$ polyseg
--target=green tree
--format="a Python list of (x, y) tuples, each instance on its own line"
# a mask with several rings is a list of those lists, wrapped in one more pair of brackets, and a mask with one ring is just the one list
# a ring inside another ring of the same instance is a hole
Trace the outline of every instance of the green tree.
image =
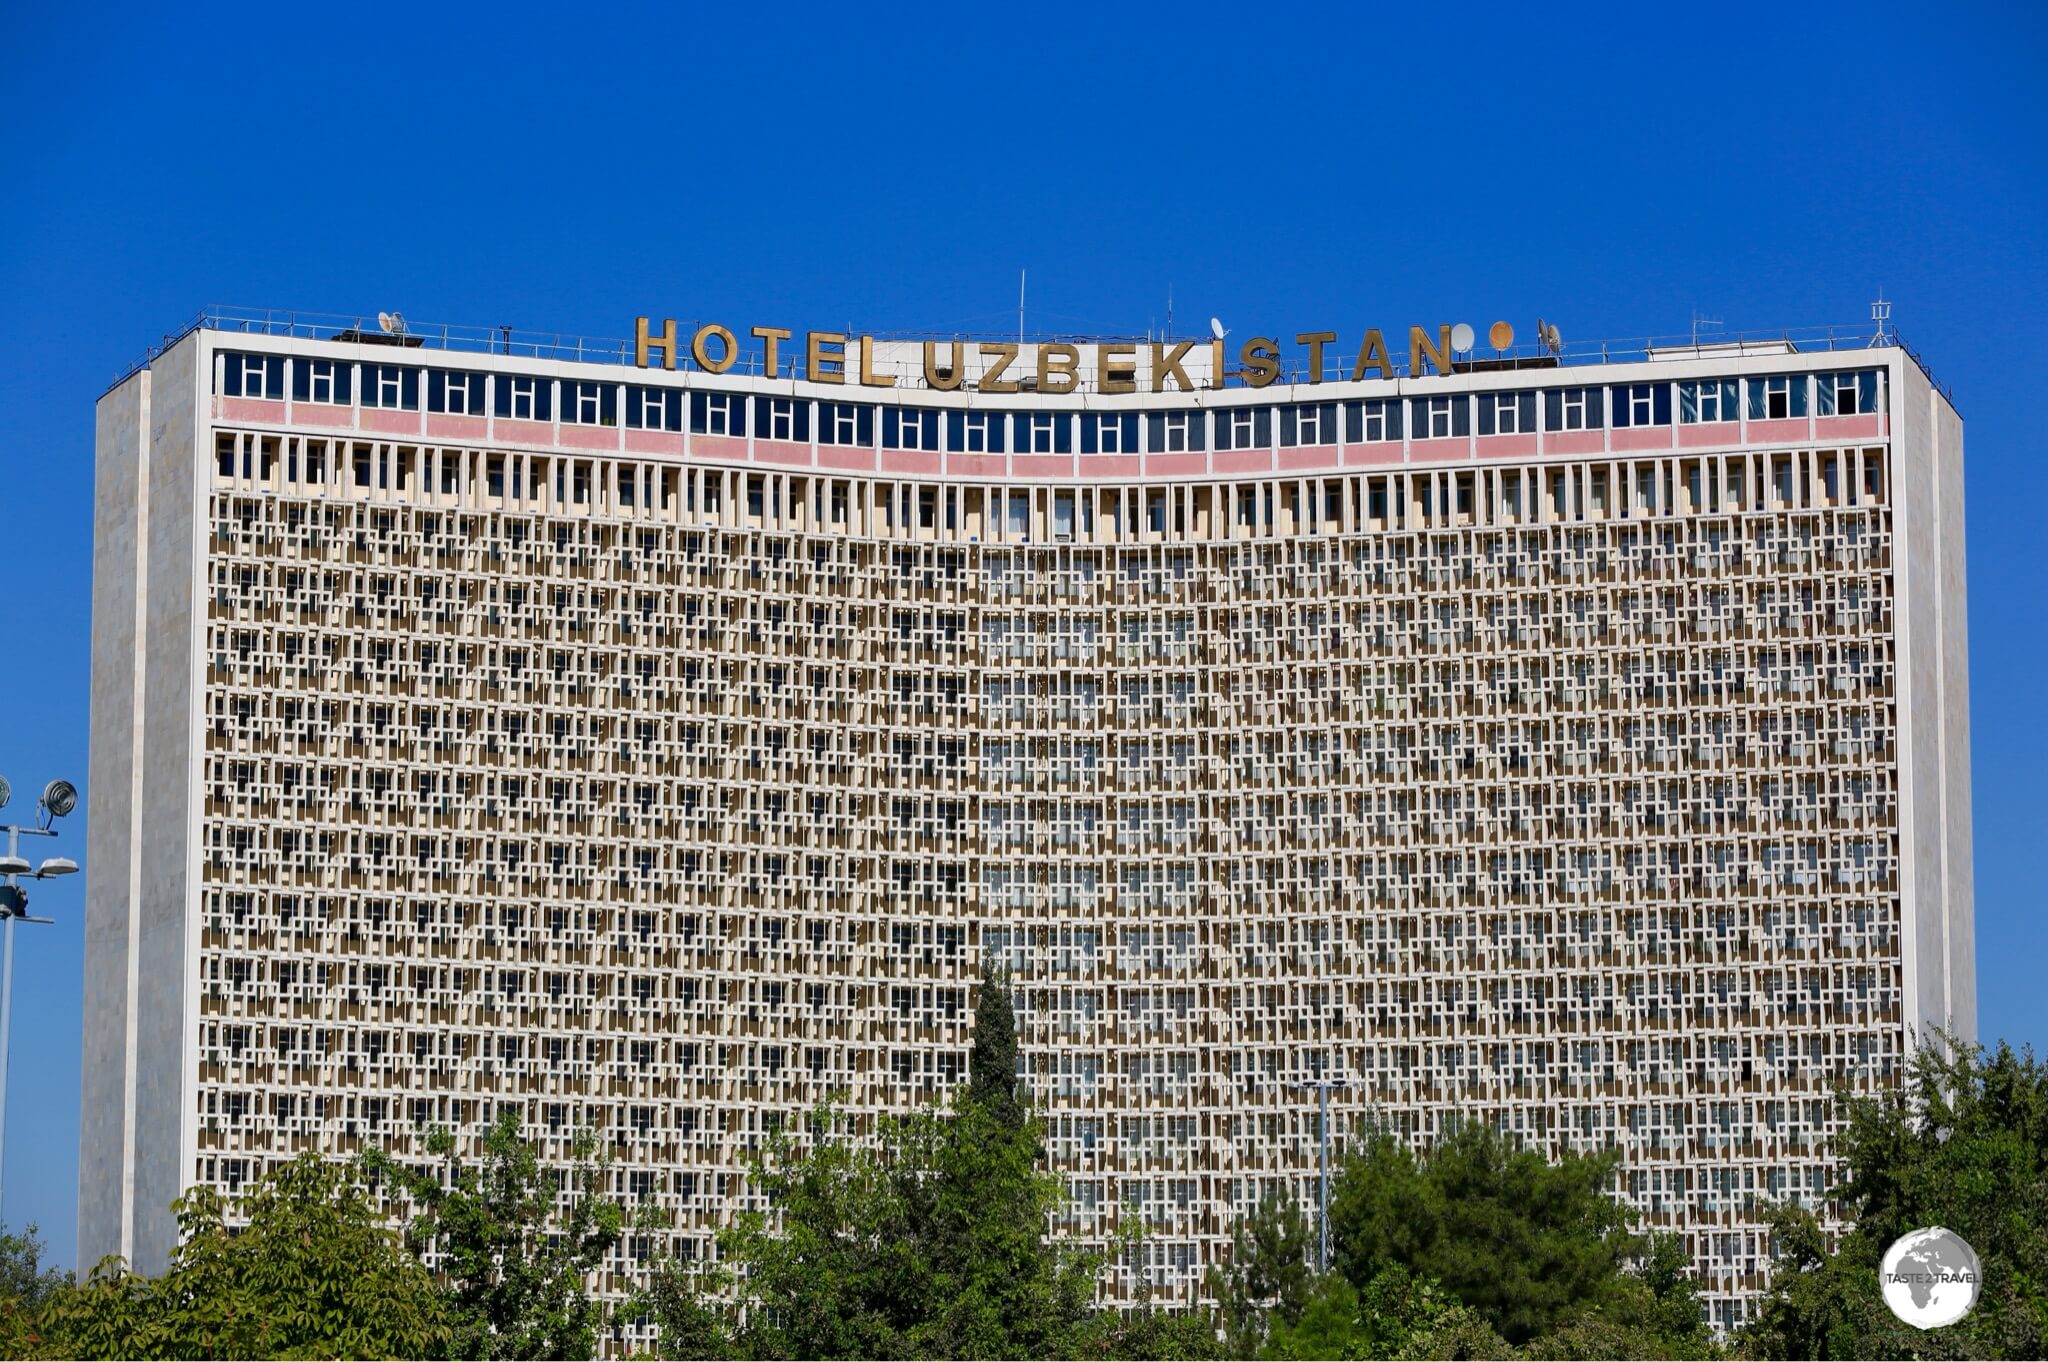
[(1234, 1357), (1257, 1356), (1274, 1326), (1290, 1327), (1300, 1321), (1319, 1285), (1311, 1260), (1315, 1247), (1315, 1234), (1298, 1205), (1291, 1199), (1269, 1194), (1250, 1215), (1234, 1224), (1231, 1249), (1226, 1265), (1209, 1268), (1206, 1280), (1210, 1296), (1217, 1302), (1225, 1349)]
[(446, 1311), (430, 1275), (403, 1247), (354, 1168), (305, 1154), (252, 1186), (232, 1208), (212, 1189), (195, 1189), (176, 1204), (181, 1240), (164, 1275), (152, 1279), (128, 1271), (115, 1257), (102, 1261), (84, 1283), (50, 1292), (42, 1310), (43, 1349), (54, 1356), (257, 1358), (427, 1357), (446, 1355), (451, 1340)]
[(506, 1111), (485, 1130), (481, 1159), (465, 1164), (448, 1130), (429, 1132), (425, 1149), (434, 1162), (415, 1167), (377, 1151), (365, 1157), (365, 1165), (406, 1195), (418, 1210), (406, 1228), (406, 1243), (433, 1264), (446, 1290), (453, 1326), (451, 1355), (464, 1358), (514, 1359), (592, 1356), (604, 1323), (601, 1303), (590, 1295), (587, 1281), (626, 1228), (624, 1208), (602, 1194), (603, 1167), (588, 1136), (578, 1140), (575, 1165), (564, 1175), (542, 1165), (536, 1147), (522, 1137), (518, 1116)]
[(1481, 1314), (1506, 1341), (1518, 1345), (1556, 1328), (1570, 1318), (1613, 1301), (1621, 1293), (1623, 1264), (1640, 1246), (1628, 1228), (1628, 1214), (1607, 1191), (1616, 1160), (1612, 1154), (1568, 1155), (1553, 1164), (1537, 1151), (1516, 1148), (1488, 1125), (1461, 1122), (1424, 1153), (1415, 1154), (1385, 1131), (1375, 1131), (1347, 1158), (1331, 1195), (1331, 1227), (1336, 1266), (1355, 1287), (1368, 1284), (1389, 1268), (1399, 1267), (1432, 1282)]
[(0, 1357), (29, 1357), (41, 1355), (44, 1347), (42, 1332), (42, 1314), (52, 1300), (72, 1286), (72, 1274), (41, 1265), (45, 1247), (36, 1224), (31, 1222), (21, 1234), (11, 1233), (0, 1224)]
[(637, 1306), (656, 1321), (663, 1355), (695, 1357), (963, 1357), (1128, 1356), (1153, 1347), (1199, 1356), (1206, 1325), (1160, 1311), (1100, 1316), (1092, 1307), (1099, 1259), (1046, 1232), (1064, 1189), (1044, 1168), (1043, 1132), (1016, 1089), (1016, 1022), (1007, 978), (990, 967), (981, 980), (969, 1082), (955, 1092), (950, 1108), (880, 1122), (870, 1140), (830, 1110), (814, 1113), (799, 1139), (780, 1131), (770, 1139), (749, 1176), (773, 1210), (744, 1215), (720, 1237), (718, 1265), (666, 1264)]
[[(2048, 1064), (2003, 1044), (1993, 1053), (1945, 1034), (1915, 1052), (1901, 1086), (1871, 1095), (1837, 1094), (1848, 1116), (1839, 1149), (1843, 1178), (1836, 1190), (1838, 1212), (1853, 1227), (1831, 1248), (1815, 1214), (1794, 1205), (1770, 1212), (1774, 1266), (1771, 1290), (1738, 1345), (1749, 1356), (1818, 1358), (1907, 1356), (2028, 1357), (2048, 1356)], [(1923, 1333), (1897, 1320), (1883, 1304), (1877, 1272), (1885, 1249), (1902, 1233), (1939, 1224), (1959, 1234), (1976, 1249), (1983, 1272), (1978, 1306), (1963, 1321)]]

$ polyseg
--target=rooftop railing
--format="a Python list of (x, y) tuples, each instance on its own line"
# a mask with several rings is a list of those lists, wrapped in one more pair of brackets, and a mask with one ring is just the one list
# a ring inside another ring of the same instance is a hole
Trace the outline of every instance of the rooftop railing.
[[(526, 330), (513, 327), (404, 322), (402, 330), (385, 331), (377, 315), (356, 315), (216, 305), (207, 307), (116, 376), (110, 387), (119, 385), (196, 330), (311, 340), (353, 340), (451, 353), (486, 354), (530, 359), (635, 366), (634, 340)], [(1453, 372), (1486, 372), (1776, 353), (1852, 352), (1891, 346), (1899, 348), (1935, 383), (1925, 361), (1893, 331), (1877, 337), (1870, 322), (1855, 325), (1638, 337), (1565, 343), (1554, 351), (1538, 343), (1497, 350), (1483, 344), (1453, 358)], [(1023, 335), (1023, 343), (1207, 343), (1207, 337)], [(964, 332), (944, 335), (870, 332), (877, 342), (1018, 342), (1020, 335)], [(921, 364), (883, 363), (876, 370), (894, 376), (902, 388), (925, 387)], [(1277, 383), (1308, 383), (1307, 357), (1286, 352)], [(1349, 375), (1358, 357), (1325, 349), (1323, 373), (1339, 377)], [(762, 357), (743, 352), (726, 372), (760, 376)], [(1389, 334), (1388, 347), (1398, 373), (1405, 375), (1406, 338)], [(789, 343), (787, 376), (801, 378), (800, 347)], [(701, 323), (678, 321), (678, 338), (693, 335)], [(678, 358), (678, 370), (700, 369), (686, 353)]]

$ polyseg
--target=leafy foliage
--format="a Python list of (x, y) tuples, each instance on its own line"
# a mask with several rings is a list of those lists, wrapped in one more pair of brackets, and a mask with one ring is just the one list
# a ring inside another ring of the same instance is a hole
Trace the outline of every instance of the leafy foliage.
[(45, 1247), (36, 1224), (30, 1223), (19, 1235), (0, 1226), (0, 1355), (15, 1357), (39, 1356), (43, 1348), (42, 1315), (50, 1301), (71, 1287), (72, 1274), (41, 1266)]
[(1354, 1284), (1368, 1283), (1395, 1266), (1434, 1281), (1477, 1312), (1510, 1343), (1525, 1343), (1577, 1314), (1610, 1302), (1620, 1284), (1622, 1265), (1639, 1248), (1622, 1207), (1607, 1192), (1615, 1161), (1613, 1154), (1568, 1155), (1554, 1164), (1535, 1151), (1515, 1148), (1489, 1126), (1463, 1122), (1430, 1149), (1418, 1155), (1384, 1131), (1374, 1131), (1346, 1161), (1331, 1200), (1332, 1241), (1337, 1268)]
[(209, 1189), (197, 1189), (176, 1203), (182, 1239), (164, 1276), (151, 1279), (129, 1272), (117, 1258), (105, 1259), (82, 1285), (48, 1292), (41, 1308), (41, 1352), (51, 1356), (263, 1358), (429, 1357), (446, 1354), (451, 1338), (444, 1304), (430, 1276), (390, 1231), (355, 1169), (306, 1154), (251, 1187), (234, 1208), (244, 1227), (230, 1231), (225, 1200)]
[[(1841, 1095), (1849, 1116), (1841, 1150), (1844, 1178), (1837, 1190), (1841, 1215), (1854, 1226), (1831, 1251), (1815, 1214), (1795, 1205), (1772, 1212), (1774, 1277), (1761, 1312), (1738, 1342), (1746, 1355), (1758, 1357), (2035, 1357), (2048, 1355), (2048, 1064), (2002, 1045), (1992, 1054), (1944, 1035), (1915, 1054), (1902, 1087), (1870, 1096)], [(1959, 1234), (1976, 1249), (1983, 1271), (1979, 1304), (1964, 1320), (1925, 1333), (1896, 1320), (1882, 1301), (1878, 1272), (1883, 1253), (1900, 1234), (1939, 1224)]]
[(446, 1286), (453, 1325), (451, 1355), (464, 1358), (515, 1359), (592, 1356), (603, 1324), (602, 1305), (587, 1292), (586, 1280), (621, 1236), (626, 1220), (623, 1208), (602, 1195), (602, 1166), (592, 1158), (591, 1141), (583, 1139), (565, 1191), (555, 1174), (541, 1165), (536, 1147), (521, 1136), (518, 1119), (508, 1111), (486, 1129), (481, 1160), (465, 1166), (445, 1129), (428, 1135), (428, 1152), (442, 1163), (413, 1168), (378, 1152), (367, 1157), (367, 1165), (409, 1196), (419, 1210), (406, 1229), (407, 1245), (435, 1262)]

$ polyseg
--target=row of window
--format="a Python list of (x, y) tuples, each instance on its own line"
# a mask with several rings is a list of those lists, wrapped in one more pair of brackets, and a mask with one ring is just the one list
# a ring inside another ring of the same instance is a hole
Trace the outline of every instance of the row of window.
[[(300, 401), (364, 407), (419, 411), (424, 377), (426, 411), (538, 421), (560, 419), (575, 425), (618, 426), (638, 428), (698, 434), (862, 447), (874, 446), (879, 411), (883, 447), (934, 452), (1093, 454), (1139, 453), (1139, 413), (1030, 411), (960, 411), (735, 394), (366, 363), (231, 353), (224, 355), (218, 385), (222, 395)], [(1213, 444), (1217, 450), (1272, 447), (1306, 446), (1402, 440), (1405, 425), (1415, 439), (1456, 438), (1478, 435), (1533, 433), (1540, 428), (1549, 432), (1671, 425), (1674, 386), (1680, 424), (1866, 414), (1882, 410), (1881, 370), (1858, 370), (1755, 378), (1592, 386), (1508, 392), (1214, 409)], [(1144, 414), (1147, 452), (1203, 451), (1212, 441), (1208, 410)]]

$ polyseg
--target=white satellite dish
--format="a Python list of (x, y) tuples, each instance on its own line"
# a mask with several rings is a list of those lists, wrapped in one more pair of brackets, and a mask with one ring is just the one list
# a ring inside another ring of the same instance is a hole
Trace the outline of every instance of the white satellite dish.
[(1542, 324), (1542, 339), (1545, 346), (1555, 355), (1560, 354), (1562, 346), (1562, 339), (1557, 327), (1553, 324)]
[(380, 311), (377, 315), (377, 320), (380, 330), (387, 334), (394, 335), (405, 335), (405, 326), (403, 316), (396, 312), (386, 312)]
[(1469, 352), (1475, 344), (1475, 333), (1470, 325), (1462, 322), (1454, 325), (1452, 329), (1452, 349), (1458, 352)]
[(1228, 333), (1219, 318), (1212, 316), (1209, 323), (1210, 329), (1213, 337), (1218, 340), (1223, 340)]

